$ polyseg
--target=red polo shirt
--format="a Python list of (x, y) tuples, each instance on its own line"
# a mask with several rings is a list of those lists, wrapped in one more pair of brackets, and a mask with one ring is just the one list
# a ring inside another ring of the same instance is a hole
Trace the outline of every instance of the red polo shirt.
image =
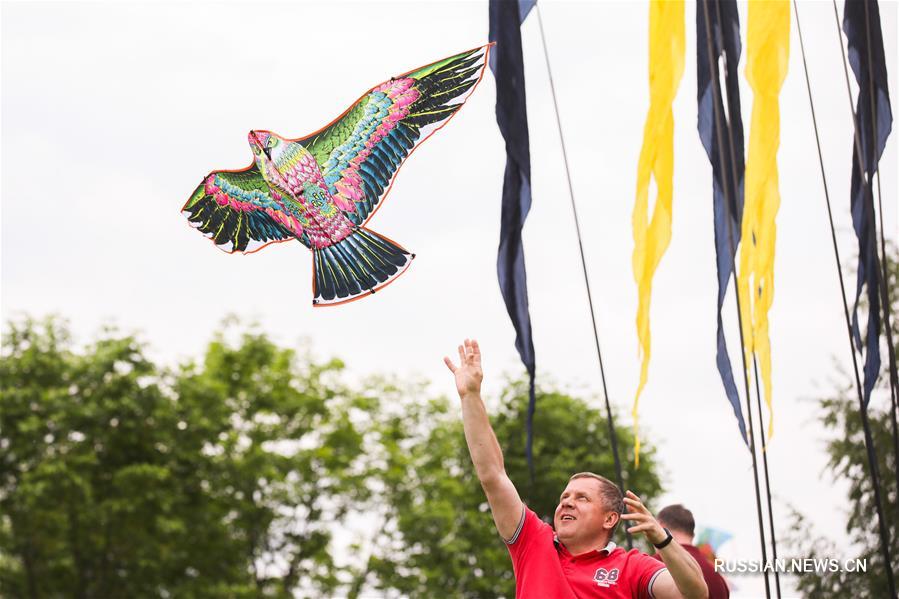
[(523, 599), (639, 599), (652, 598), (651, 587), (657, 575), (666, 569), (664, 565), (637, 550), (626, 551), (610, 542), (605, 548), (574, 556), (556, 539), (552, 528), (540, 520), (534, 512), (525, 507), (520, 525), (514, 536), (507, 544), (511, 555), (516, 581), (516, 599)]

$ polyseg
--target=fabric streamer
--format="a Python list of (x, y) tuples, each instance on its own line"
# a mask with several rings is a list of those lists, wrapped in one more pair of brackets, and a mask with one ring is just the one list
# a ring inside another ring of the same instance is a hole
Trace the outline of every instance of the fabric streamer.
[(496, 79), (496, 117), (499, 128), (505, 140), (507, 159), (503, 184), (500, 241), (497, 262), (497, 271), (500, 289), (509, 315), (516, 332), (515, 346), (529, 375), (529, 396), (526, 453), (532, 482), (534, 478), (533, 449), (533, 420), (535, 409), (535, 355), (528, 304), (527, 281), (522, 238), (522, 229), (531, 205), (529, 138), (520, 24), (534, 3), (489, 0), (489, 41), (497, 43), (494, 60), (490, 63)]
[[(713, 206), (718, 285), (717, 308), (717, 367), (744, 441), (748, 444), (747, 433), (725, 339), (721, 311), (729, 280), (733, 271), (735, 251), (740, 239), (740, 225), (742, 217), (744, 172), (743, 132), (737, 72), (741, 50), (738, 13), (735, 0), (722, 0), (718, 2), (699, 0), (697, 4), (697, 71), (698, 93), (698, 132), (713, 168)], [(709, 44), (705, 15), (708, 11), (712, 34), (713, 63), (719, 65), (723, 54), (727, 110), (715, 96), (712, 76), (719, 80), (718, 71), (709, 73)], [(715, 124), (715, 108), (712, 101), (719, 102), (718, 109), (728, 122), (723, 133), (731, 132), (723, 139), (719, 139)], [(732, 174), (732, 164), (737, 170)]]
[[(853, 225), (859, 244), (856, 296), (852, 314), (852, 329), (859, 352), (864, 345), (864, 406), (866, 410), (880, 370), (881, 362), (879, 343), (881, 326), (878, 263), (872, 189), (872, 184), (892, 123), (884, 50), (878, 4), (875, 0), (864, 2), (845, 2), (843, 28), (848, 40), (848, 58), (859, 87), (856, 110), (858, 142), (861, 153), (860, 159), (854, 144), (852, 151), (851, 199), (850, 203)], [(863, 288), (867, 291), (868, 319), (863, 343), (859, 325), (858, 307)], [(864, 175), (861, 171), (859, 160), (863, 163)], [(876, 115), (876, 132), (873, 124)]]
[(747, 25), (747, 56), (745, 74), (754, 95), (745, 175), (746, 185), (737, 287), (740, 294), (744, 345), (748, 362), (754, 351), (758, 361), (769, 415), (767, 431), (768, 439), (773, 433), (771, 358), (768, 313), (773, 302), (776, 229), (775, 219), (780, 205), (779, 182), (777, 160), (780, 132), (779, 94), (787, 73), (789, 56), (790, 8), (788, 0), (749, 1)]
[[(635, 439), (635, 465), (639, 466), (638, 406), (640, 395), (647, 381), (651, 349), (650, 318), (650, 304), (653, 275), (669, 244), (671, 237), (673, 191), (673, 144), (674, 122), (672, 107), (684, 70), (685, 46), (684, 1), (651, 0), (649, 10), (649, 63), (650, 105), (645, 122), (643, 140), (637, 168), (636, 198), (632, 217), (633, 223), (634, 251), (632, 259), (634, 276), (638, 291), (638, 306), (636, 322), (641, 360), (640, 376), (632, 411)], [(657, 195), (651, 219), (648, 215), (649, 189), (651, 177), (656, 181)]]

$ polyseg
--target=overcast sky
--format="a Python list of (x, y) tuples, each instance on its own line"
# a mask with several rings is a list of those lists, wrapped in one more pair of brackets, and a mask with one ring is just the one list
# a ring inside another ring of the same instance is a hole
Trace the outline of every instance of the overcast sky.
[[(302, 137), (331, 121), (365, 90), (391, 76), (487, 41), (487, 2), (317, 3), (2, 3), (2, 317), (56, 313), (68, 317), (81, 341), (88, 339), (106, 322), (139, 331), (157, 357), (168, 363), (199, 356), (219, 322), (230, 313), (257, 320), (265, 331), (286, 345), (308, 338), (317, 356), (340, 356), (357, 375), (384, 371), (428, 377), (436, 393), (455, 393), (442, 361), (463, 337), (478, 337), (484, 354), (487, 396), (496, 395), (505, 374), (522, 373), (495, 275), (504, 151), (494, 118), (495, 84), (489, 72), (456, 118), (409, 158), (385, 204), (368, 226), (418, 254), (409, 271), (381, 294), (337, 308), (311, 308), (311, 255), (301, 244), (279, 243), (251, 256), (225, 255), (189, 226), (178, 210), (205, 174), (212, 170), (243, 168), (252, 158), (245, 140), (250, 128), (270, 129), (286, 137)], [(651, 317), (653, 350), (649, 381), (641, 400), (642, 438), (659, 449), (667, 492), (657, 505), (679, 501), (693, 509), (699, 522), (733, 532), (725, 558), (758, 556), (751, 463), (715, 369), (715, 277), (710, 167), (696, 132), (695, 2), (686, 3), (687, 63), (675, 105), (674, 237), (655, 277)], [(631, 227), (637, 161), (648, 102), (648, 3), (541, 2), (612, 402), (627, 425), (638, 375)], [(776, 293), (771, 314), (775, 419), (769, 454), (778, 529), (787, 528), (787, 503), (796, 506), (836, 539), (844, 532), (846, 489), (822, 473), (827, 459), (813, 399), (846, 379), (837, 369), (851, 367), (796, 28), (793, 20), (789, 71), (781, 97), (782, 133), (779, 160), (782, 204), (777, 220)], [(533, 206), (524, 235), (539, 380), (558, 383), (602, 406), (599, 372), (536, 11), (522, 26), (531, 139)], [(799, 5), (843, 265), (850, 265), (856, 248), (848, 209), (852, 126), (832, 3), (806, 2)], [(897, 239), (896, 136), (889, 139), (881, 166), (887, 237)], [(897, 4), (883, 1), (881, 8), (891, 95), (896, 98)], [(740, 361), (733, 297), (728, 295), (724, 317), (735, 370)], [(740, 63), (742, 107), (748, 143), (752, 98)], [(746, 3), (739, 4), (745, 47)]]

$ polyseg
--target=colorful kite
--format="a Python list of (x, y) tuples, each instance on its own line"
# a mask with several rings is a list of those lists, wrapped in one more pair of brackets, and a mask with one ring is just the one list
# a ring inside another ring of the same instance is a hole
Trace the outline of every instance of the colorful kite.
[(721, 546), (732, 538), (732, 534), (724, 530), (706, 527), (697, 529), (693, 544), (706, 559), (713, 565)]
[(217, 170), (206, 176), (181, 210), (190, 223), (224, 251), (250, 253), (273, 243), (297, 239), (313, 252), (314, 306), (336, 305), (370, 294), (387, 285), (406, 270), (414, 256), (393, 241), (364, 227), (389, 191), (398, 170), (409, 154), (433, 132), (443, 126), (461, 107), (482, 76), (490, 46), (484, 46), (439, 61), (387, 81), (369, 90), (337, 119), (317, 133), (298, 139), (287, 139), (265, 130), (250, 131), (248, 140), (254, 156), (251, 165), (239, 171)]

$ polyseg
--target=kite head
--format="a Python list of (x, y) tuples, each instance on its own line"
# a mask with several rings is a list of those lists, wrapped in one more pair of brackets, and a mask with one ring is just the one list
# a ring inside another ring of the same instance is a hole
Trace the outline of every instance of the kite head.
[(554, 526), (558, 540), (569, 547), (594, 546), (603, 539), (609, 540), (618, 524), (623, 508), (621, 492), (616, 485), (607, 479), (591, 473), (579, 473), (572, 477), (562, 494), (554, 515)]
[(279, 148), (284, 146), (285, 141), (280, 136), (268, 131), (258, 130), (253, 130), (248, 135), (248, 141), (256, 158), (257, 162), (264, 157), (271, 161), (274, 159), (275, 154), (279, 153)]

